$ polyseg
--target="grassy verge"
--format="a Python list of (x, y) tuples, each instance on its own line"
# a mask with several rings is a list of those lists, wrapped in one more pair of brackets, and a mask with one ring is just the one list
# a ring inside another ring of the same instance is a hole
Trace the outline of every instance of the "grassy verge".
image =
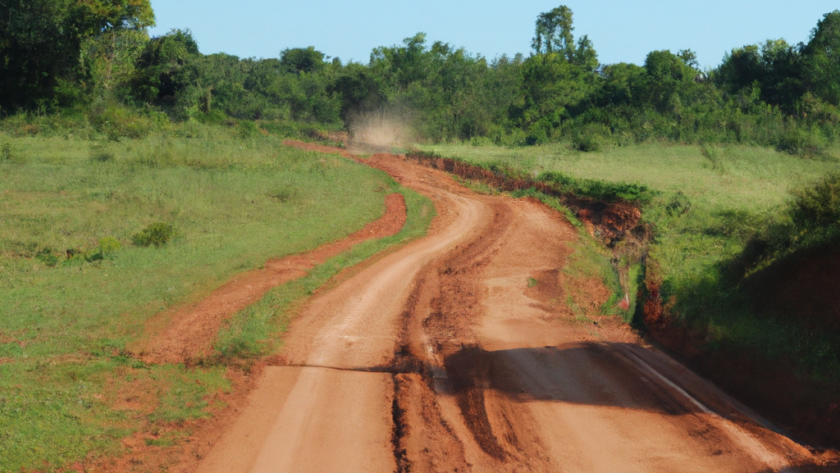
[[(136, 140), (92, 141), (71, 135), (0, 137), (0, 377), (0, 471), (57, 470), (87, 457), (119, 453), (122, 439), (144, 428), (148, 445), (164, 445), (176, 441), (182, 422), (207, 415), (214, 393), (230, 388), (222, 365), (189, 368), (171, 365), (149, 366), (125, 356), (125, 346), (142, 335), (146, 319), (162, 310), (200, 298), (236, 273), (261, 266), (267, 259), (305, 251), (355, 232), (382, 214), (384, 197), (395, 185), (386, 174), (338, 157), (285, 148), (278, 139), (261, 135), (245, 138), (235, 130), (190, 123), (178, 129)], [(135, 246), (133, 236), (156, 221), (175, 228), (175, 237), (161, 248)], [(409, 196), (409, 204), (417, 206), (417, 198)]]

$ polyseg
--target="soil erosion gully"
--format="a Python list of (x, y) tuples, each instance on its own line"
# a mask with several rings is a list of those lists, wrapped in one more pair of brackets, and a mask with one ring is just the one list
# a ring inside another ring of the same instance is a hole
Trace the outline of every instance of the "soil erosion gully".
[(198, 472), (432, 472), (443, 471), (730, 472), (796, 471), (798, 465), (813, 464), (810, 451), (774, 431), (771, 426), (704, 380), (640, 340), (613, 317), (600, 317), (591, 309), (604, 303), (610, 294), (597, 277), (584, 277), (568, 269), (578, 234), (561, 216), (535, 201), (474, 194), (444, 173), (393, 155), (375, 155), (364, 162), (390, 173), (396, 180), (434, 200), (438, 214), (427, 237), (408, 244), (370, 263), (329, 290), (318, 292), (291, 325), (280, 365), (267, 368), (247, 407), (199, 465)]

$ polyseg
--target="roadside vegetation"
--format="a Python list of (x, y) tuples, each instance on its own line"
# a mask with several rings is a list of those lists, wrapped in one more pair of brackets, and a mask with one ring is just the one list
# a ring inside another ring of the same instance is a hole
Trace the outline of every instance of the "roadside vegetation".
[[(652, 51), (643, 64), (600, 64), (594, 44), (585, 35), (575, 38), (572, 11), (564, 5), (538, 16), (531, 54), (486, 58), (418, 33), (395, 45), (374, 48), (367, 63), (345, 63), (312, 47), (286, 48), (275, 58), (260, 59), (203, 53), (187, 28), (152, 38), (146, 30), (156, 20), (148, 0), (13, 0), (0, 3), (0, 470), (57, 469), (90, 455), (118, 455), (121, 440), (142, 428), (148, 445), (176, 443), (183, 421), (207, 415), (214, 393), (231, 388), (224, 371), (271, 353), (296, 304), (340, 270), (392, 244), (421, 235), (431, 217), (430, 202), (400, 188), (384, 174), (342, 159), (282, 147), (285, 137), (342, 145), (355, 138), (391, 145), (399, 140), (500, 173), (520, 174), (594, 200), (630, 202), (640, 208), (647, 233), (640, 247), (617, 241), (609, 251), (585, 240), (577, 250), (575, 270), (603, 277), (616, 295), (602, 310), (623, 315), (713, 376), (752, 370), (792, 373), (795, 380), (830, 396), (840, 391), (840, 331), (831, 305), (801, 305), (768, 297), (773, 282), (807, 274), (805, 263), (834, 250), (840, 234), (840, 10), (819, 17), (807, 43), (790, 44), (779, 38), (732, 49), (716, 67), (702, 71), (692, 50)], [(267, 295), (265, 299), (232, 318), (219, 336), (216, 356), (201, 366), (147, 365), (130, 356), (125, 347), (142, 335), (146, 320), (165, 309), (195, 300), (238, 272), (258, 267), (269, 258), (304, 251), (353, 232), (379, 215), (386, 192), (403, 192), (408, 203), (409, 221), (400, 235), (360, 246)], [(820, 406), (806, 415), (840, 426), (840, 410), (804, 396), (799, 405)], [(760, 391), (786, 392), (785, 385), (762, 385), (749, 377), (721, 381), (733, 389), (754, 383)], [(732, 369), (731, 360), (763, 360), (760, 364)], [(575, 220), (561, 202), (541, 197)], [(823, 300), (818, 297), (802, 286), (801, 297)]]

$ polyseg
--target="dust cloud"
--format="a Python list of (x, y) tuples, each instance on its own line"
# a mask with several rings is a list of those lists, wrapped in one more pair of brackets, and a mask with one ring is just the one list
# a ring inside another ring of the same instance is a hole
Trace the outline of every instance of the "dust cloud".
[(408, 120), (405, 115), (392, 111), (380, 110), (353, 114), (349, 119), (350, 141), (355, 144), (372, 146), (379, 148), (389, 148), (411, 143), (412, 137)]

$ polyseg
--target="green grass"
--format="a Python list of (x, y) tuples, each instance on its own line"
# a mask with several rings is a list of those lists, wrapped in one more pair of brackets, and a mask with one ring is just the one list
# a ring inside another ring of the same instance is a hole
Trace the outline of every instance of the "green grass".
[[(187, 124), (188, 131), (118, 142), (92, 142), (67, 136), (2, 138), (13, 158), (0, 161), (0, 379), (0, 472), (27, 469), (56, 469), (87, 456), (119, 453), (119, 439), (149, 424), (163, 430), (206, 414), (214, 393), (230, 388), (222, 367), (147, 366), (125, 356), (127, 346), (143, 335), (146, 320), (163, 310), (201, 298), (236, 273), (261, 266), (267, 259), (305, 251), (355, 232), (384, 212), (384, 196), (397, 187), (386, 174), (339, 157), (284, 148), (278, 139), (265, 137), (243, 140), (224, 128)], [(139, 382), (155, 398), (148, 411), (119, 409), (116, 397), (108, 395)], [(158, 248), (133, 246), (132, 237), (156, 221), (174, 226), (174, 239)], [(356, 253), (359, 259), (400, 240), (367, 245), (368, 253)], [(406, 194), (414, 212), (421, 198)], [(350, 265), (355, 259), (346, 257), (333, 266)], [(264, 326), (261, 333), (276, 334), (276, 328)], [(426, 221), (416, 219), (415, 235)], [(148, 440), (167, 443), (170, 436)], [(68, 250), (79, 254), (67, 259)]]
[[(766, 148), (739, 146), (686, 146), (663, 144), (645, 144), (612, 148), (590, 153), (572, 151), (564, 144), (517, 148), (445, 144), (421, 146), (421, 150), (487, 167), (510, 169), (536, 177), (542, 173), (556, 172), (575, 179), (644, 186), (655, 192), (655, 196), (643, 203), (643, 220), (653, 226), (654, 238), (650, 245), (647, 269), (622, 257), (618, 265), (623, 274), (614, 276), (630, 286), (631, 313), (635, 304), (636, 291), (647, 274), (660, 278), (665, 303), (675, 298), (674, 314), (693, 328), (705, 329), (708, 334), (708, 347), (727, 345), (741, 347), (767, 356), (791, 358), (813, 376), (840, 381), (837, 348), (830, 348), (832, 337), (808, 331), (794, 323), (781, 323), (751, 314), (737, 295), (737, 282), (726, 281), (719, 270), (721, 264), (740, 255), (749, 239), (786, 218), (784, 210), (791, 199), (790, 190), (812, 183), (829, 172), (840, 170), (840, 149), (829, 150), (823, 160), (807, 160)], [(583, 258), (597, 267), (598, 257)]]

